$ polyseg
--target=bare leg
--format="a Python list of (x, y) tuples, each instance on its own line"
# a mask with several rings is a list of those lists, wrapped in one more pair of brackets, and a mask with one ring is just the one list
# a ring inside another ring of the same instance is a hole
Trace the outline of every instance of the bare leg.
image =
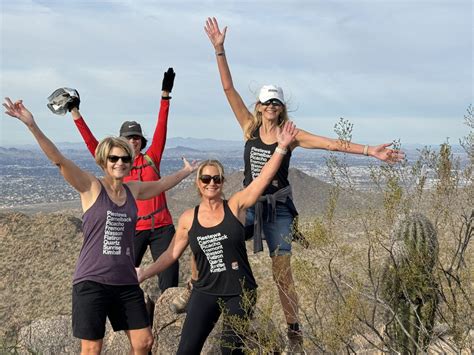
[(103, 339), (95, 340), (87, 340), (81, 339), (81, 355), (99, 355), (101, 351), (102, 347)]
[(126, 332), (131, 344), (130, 354), (137, 355), (147, 355), (151, 351), (152, 347), (154, 341), (152, 335), (151, 330), (148, 326), (147, 328), (128, 330)]
[(272, 265), (273, 277), (277, 285), (280, 299), (286, 320), (288, 324), (298, 323), (298, 301), (291, 270), (290, 255), (285, 255), (281, 256), (272, 256)]

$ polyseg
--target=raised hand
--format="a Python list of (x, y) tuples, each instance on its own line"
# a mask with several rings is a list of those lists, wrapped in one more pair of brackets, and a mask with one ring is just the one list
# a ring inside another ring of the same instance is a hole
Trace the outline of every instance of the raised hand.
[(190, 164), (187, 159), (183, 156), (182, 158), (183, 164), (183, 170), (185, 170), (190, 173), (194, 172), (198, 168), (199, 164), (199, 162), (195, 160), (193, 160)]
[(6, 109), (5, 113), (12, 117), (18, 118), (21, 121), (27, 125), (34, 123), (34, 119), (32, 114), (28, 111), (24, 105), (23, 106), (22, 100), (17, 100), (17, 101), (13, 103), (10, 98), (6, 97), (4, 102), (3, 105)]
[[(66, 104), (66, 107), (69, 112), (72, 112), (74, 109), (75, 111), (79, 110), (80, 102), (80, 97), (78, 96), (79, 97), (72, 97), (71, 101)], [(79, 93), (77, 94), (79, 95)]]
[(293, 142), (295, 138), (298, 133), (298, 130), (295, 125), (292, 121), (287, 121), (284, 125), (283, 127), (278, 127), (277, 132), (277, 139), (278, 145), (279, 145), (286, 148), (287, 147)]
[(225, 26), (222, 32), (220, 31), (218, 23), (216, 18), (214, 17), (212, 18), (208, 18), (205, 25), (204, 29), (211, 42), (214, 47), (215, 48), (219, 47), (223, 47), (225, 39), (227, 29), (227, 25), (226, 28)]
[(174, 68), (168, 68), (168, 69), (164, 74), (163, 80), (162, 83), (162, 91), (165, 91), (171, 94), (174, 83), (175, 75), (176, 75), (173, 69)]
[(372, 153), (371, 151), (371, 155), (380, 160), (390, 163), (395, 163), (400, 161), (404, 159), (406, 154), (402, 151), (388, 148), (394, 143), (387, 143), (385, 144), (381, 144), (377, 146), (374, 147)]

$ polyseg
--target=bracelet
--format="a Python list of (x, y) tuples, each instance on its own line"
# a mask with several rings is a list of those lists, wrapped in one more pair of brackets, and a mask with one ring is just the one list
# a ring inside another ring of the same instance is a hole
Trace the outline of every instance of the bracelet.
[(276, 147), (275, 150), (275, 152), (283, 155), (286, 155), (287, 151), (287, 149), (279, 148), (281, 147)]
[(215, 56), (224, 56), (225, 55), (225, 51), (221, 51), (223, 52), (218, 52), (214, 53), (217, 55)]
[(363, 155), (368, 156), (368, 153), (369, 145), (365, 145), (363, 151)]

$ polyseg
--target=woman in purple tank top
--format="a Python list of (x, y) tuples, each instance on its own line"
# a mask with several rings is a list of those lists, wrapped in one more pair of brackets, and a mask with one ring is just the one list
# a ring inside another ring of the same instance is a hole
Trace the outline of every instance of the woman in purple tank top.
[(254, 204), (267, 186), (278, 169), (290, 144), (298, 132), (291, 122), (287, 122), (278, 132), (277, 137), (278, 148), (263, 168), (259, 176), (244, 189), (232, 195), (228, 201), (222, 198), (224, 177), (222, 164), (214, 160), (203, 162), (198, 169), (196, 183), (201, 199), (199, 206), (184, 212), (179, 219), (176, 234), (169, 248), (149, 267), (138, 272), (140, 282), (166, 269), (178, 259), (189, 243), (197, 264), (198, 278), (194, 282), (177, 354), (200, 354), (202, 347), (224, 308), (224, 326), (221, 337), (221, 354), (244, 354), (242, 339), (245, 335), (241, 328), (235, 329), (227, 320), (232, 317), (247, 320), (252, 311), (243, 300), (245, 291), (249, 292), (253, 300), (256, 286), (247, 257), (244, 226), (246, 209)]
[(73, 284), (73, 310), (72, 315), (74, 336), (81, 339), (81, 351), (98, 355), (101, 351), (107, 317), (115, 330), (125, 330), (131, 342), (131, 354), (147, 354), (151, 349), (153, 341), (143, 295), (138, 282), (133, 260), (133, 239), (137, 217), (137, 208), (135, 199), (147, 200), (175, 186), (197, 168), (197, 163), (190, 164), (184, 159), (184, 167), (174, 174), (152, 182), (131, 181), (123, 183), (124, 176), (129, 175), (134, 156), (133, 149), (125, 139), (113, 137), (105, 138), (97, 147), (95, 156), (96, 162), (104, 173), (104, 177), (100, 179), (81, 169), (70, 160), (64, 157), (54, 144), (45, 136), (36, 123), (33, 117), (20, 100), (13, 102), (7, 97), (3, 104), (7, 114), (20, 120), (27, 126), (45, 154), (59, 169), (65, 180), (79, 192), (83, 211), (83, 224), (84, 240), (74, 275)]

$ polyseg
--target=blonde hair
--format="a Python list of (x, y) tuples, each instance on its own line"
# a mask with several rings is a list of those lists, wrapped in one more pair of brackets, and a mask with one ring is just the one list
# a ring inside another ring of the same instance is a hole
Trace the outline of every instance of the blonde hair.
[(197, 170), (196, 177), (196, 181), (195, 181), (197, 189), (198, 195), (201, 196), (201, 191), (200, 193), (198, 182), (203, 170), (206, 166), (211, 166), (216, 168), (219, 172), (220, 178), (221, 176), (222, 181), (224, 181), (224, 168), (221, 162), (220, 161), (211, 159), (212, 160), (207, 160), (202, 162), (199, 166)]
[[(244, 136), (245, 140), (255, 139), (254, 133), (258, 127), (259, 128), (262, 123), (262, 113), (258, 110), (258, 106), (262, 103), (258, 100), (254, 105), (254, 111), (251, 116), (251, 120), (247, 123), (244, 129)], [(278, 118), (278, 126), (281, 127), (289, 120), (289, 118), (286, 105), (284, 104), (282, 107), (282, 111)]]
[(121, 137), (112, 137), (112, 136), (103, 139), (99, 144), (95, 151), (95, 160), (98, 166), (102, 168), (106, 168), (107, 158), (109, 155), (111, 150), (116, 147), (124, 150), (131, 158), (132, 164), (134, 160), (134, 151), (129, 143), (125, 138)]

